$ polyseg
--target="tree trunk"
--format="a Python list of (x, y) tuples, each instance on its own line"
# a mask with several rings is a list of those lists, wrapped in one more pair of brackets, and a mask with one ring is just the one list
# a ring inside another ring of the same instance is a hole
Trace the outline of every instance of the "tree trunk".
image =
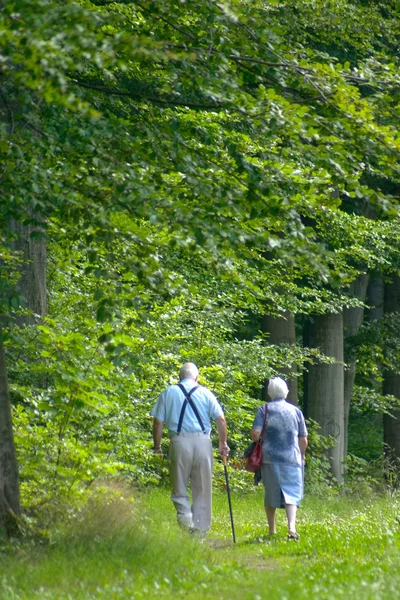
[[(12, 250), (19, 251), (21, 258), (21, 274), (15, 289), (23, 298), (24, 307), (28, 309), (30, 313), (18, 318), (17, 322), (19, 326), (34, 324), (46, 311), (46, 245), (44, 236), (38, 227), (30, 225), (26, 226), (13, 222), (9, 227), (15, 238), (12, 243)], [(18, 467), (14, 440), (10, 398), (4, 345), (0, 339), (0, 524), (9, 536), (18, 531), (18, 517), (21, 511), (20, 502)]]
[[(37, 322), (37, 316), (43, 316), (46, 312), (46, 244), (44, 235), (40, 224), (41, 218), (32, 211), (28, 203), (26, 217), (34, 223), (25, 225), (13, 219), (5, 228), (11, 239), (11, 249), (19, 252), (21, 260), (20, 277), (15, 287), (15, 291), (23, 298), (24, 306), (32, 313), (23, 317), (18, 317), (17, 324), (21, 326)], [(0, 523), (9, 535), (19, 528), (17, 518), (20, 514), (19, 477), (13, 431), (10, 395), (9, 391), (5, 351), (1, 334), (1, 327), (3, 323), (0, 323)], [(16, 134), (15, 125), (19, 122), (14, 119), (13, 114), (21, 114), (17, 99), (18, 95), (17, 90), (11, 90), (8, 98), (3, 87), (0, 96), (0, 120), (11, 141)], [(22, 215), (24, 207), (20, 206), (20, 210)]]
[(4, 345), (0, 341), (0, 523), (10, 534), (10, 525), (13, 521), (15, 516), (19, 516), (21, 511), (20, 506), (19, 483), (18, 468), (13, 434), (10, 397), (8, 383), (6, 366)]
[[(14, 251), (18, 251), (22, 260), (22, 264), (20, 277), (16, 286), (16, 291), (20, 293), (23, 298), (23, 304), (32, 314), (23, 317), (18, 320), (18, 325), (29, 325), (37, 322), (37, 316), (41, 317), (46, 314), (47, 309), (46, 288), (46, 242), (43, 231), (38, 225), (26, 225), (13, 221), (10, 227), (15, 236), (12, 246)], [(31, 212), (30, 217), (35, 217)]]
[(336, 442), (333, 448), (329, 450), (333, 474), (338, 481), (342, 482), (343, 472), (344, 444), (344, 378), (343, 355), (343, 317), (341, 313), (316, 316), (313, 323), (309, 325), (309, 335), (310, 347), (319, 348), (323, 354), (334, 358), (339, 364), (316, 364), (310, 366), (307, 380), (307, 414), (320, 425), (321, 434), (325, 436), (333, 436)]
[[(364, 310), (361, 306), (356, 308), (345, 308), (343, 312), (343, 318), (345, 342), (345, 354), (344, 356), (347, 367), (344, 371), (344, 455), (347, 455), (348, 449), (348, 430), (350, 406), (356, 371), (356, 358), (355, 353), (349, 344), (346, 345), (346, 338), (356, 335), (362, 323), (364, 315)], [(349, 290), (351, 296), (359, 299), (365, 303), (369, 275), (359, 275), (352, 283)]]
[[(400, 411), (391, 411), (391, 415), (385, 414), (383, 419), (384, 427), (384, 442), (387, 446), (387, 455), (394, 459), (394, 463), (397, 463), (400, 458)], [(396, 312), (400, 314), (400, 276), (395, 276), (392, 283), (385, 284), (384, 293), (384, 311), (386, 315)], [(386, 370), (383, 375), (384, 379), (383, 384), (383, 393), (393, 395), (400, 399), (400, 375), (390, 370)], [(398, 465), (396, 464), (397, 470), (399, 470)]]
[[(267, 314), (263, 318), (263, 332), (270, 334), (268, 342), (273, 345), (281, 345), (285, 344), (292, 345), (296, 343), (295, 324), (294, 315), (286, 310), (281, 317), (273, 317)], [(287, 400), (294, 405), (298, 405), (298, 388), (297, 377), (292, 375), (297, 369), (297, 365), (288, 365), (290, 366), (280, 369), (288, 384), (289, 392)], [(264, 397), (267, 401), (267, 381), (264, 388)]]
[[(394, 459), (400, 459), (400, 411), (391, 411), (390, 415), (386, 413), (383, 418), (384, 432), (384, 442), (387, 448), (387, 456)], [(392, 395), (400, 399), (400, 375), (392, 373), (384, 372), (383, 393)]]
[(370, 279), (367, 290), (367, 301), (369, 307), (366, 312), (366, 318), (371, 322), (379, 319), (384, 316), (384, 284), (382, 278), (378, 278), (374, 279)]

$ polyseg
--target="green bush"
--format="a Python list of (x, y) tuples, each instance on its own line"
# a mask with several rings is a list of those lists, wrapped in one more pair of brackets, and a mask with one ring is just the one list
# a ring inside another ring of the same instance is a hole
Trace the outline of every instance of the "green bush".
[(331, 472), (331, 467), (327, 452), (335, 443), (334, 437), (325, 437), (319, 433), (319, 427), (318, 423), (311, 419), (307, 419), (308, 437), (309, 445), (306, 453), (305, 476), (305, 491), (314, 495), (325, 495), (329, 487), (333, 491), (333, 485), (337, 483)]

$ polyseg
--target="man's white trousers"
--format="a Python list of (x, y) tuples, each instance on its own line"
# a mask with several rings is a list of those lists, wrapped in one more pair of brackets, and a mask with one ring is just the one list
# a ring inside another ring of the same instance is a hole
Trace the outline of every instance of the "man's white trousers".
[[(172, 487), (171, 499), (176, 507), (178, 522), (184, 526), (205, 533), (209, 530), (211, 523), (212, 501), (212, 484), (213, 456), (211, 440), (208, 434), (200, 433), (182, 433), (171, 437), (169, 450), (170, 466), (170, 475)], [(192, 498), (191, 504), (188, 490), (189, 481), (191, 486)]]

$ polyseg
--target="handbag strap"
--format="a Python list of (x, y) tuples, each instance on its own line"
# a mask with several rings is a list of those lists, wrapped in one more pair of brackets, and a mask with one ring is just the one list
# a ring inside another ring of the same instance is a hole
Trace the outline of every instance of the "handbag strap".
[(183, 385), (179, 382), (178, 386), (184, 394), (185, 398), (181, 411), (178, 424), (177, 431), (178, 436), (181, 431), (183, 419), (187, 404), (190, 405), (197, 419), (203, 433), (205, 434), (206, 430), (204, 426), (197, 408), (191, 397), (192, 393), (200, 386), (194, 386), (188, 393)]

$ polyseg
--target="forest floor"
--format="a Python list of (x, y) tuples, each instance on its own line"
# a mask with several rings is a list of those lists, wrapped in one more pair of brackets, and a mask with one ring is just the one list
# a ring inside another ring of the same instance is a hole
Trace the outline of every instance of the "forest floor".
[(353, 498), (343, 496), (307, 497), (298, 513), (299, 542), (287, 541), (284, 511), (278, 511), (278, 534), (271, 540), (267, 535), (263, 505), (262, 488), (246, 494), (232, 494), (237, 543), (233, 545), (227, 498), (223, 491), (214, 494), (214, 513), (212, 530), (207, 538), (200, 540), (178, 528), (167, 490), (157, 489), (136, 495), (133, 501), (117, 491), (112, 498), (94, 502), (66, 529), (55, 531), (50, 541), (24, 540), (3, 546), (0, 553), (0, 600), (58, 599), (63, 600), (178, 598), (195, 599), (286, 600), (311, 600), (334, 599), (369, 600), (392, 599), (400, 596), (400, 500), (392, 496)]

